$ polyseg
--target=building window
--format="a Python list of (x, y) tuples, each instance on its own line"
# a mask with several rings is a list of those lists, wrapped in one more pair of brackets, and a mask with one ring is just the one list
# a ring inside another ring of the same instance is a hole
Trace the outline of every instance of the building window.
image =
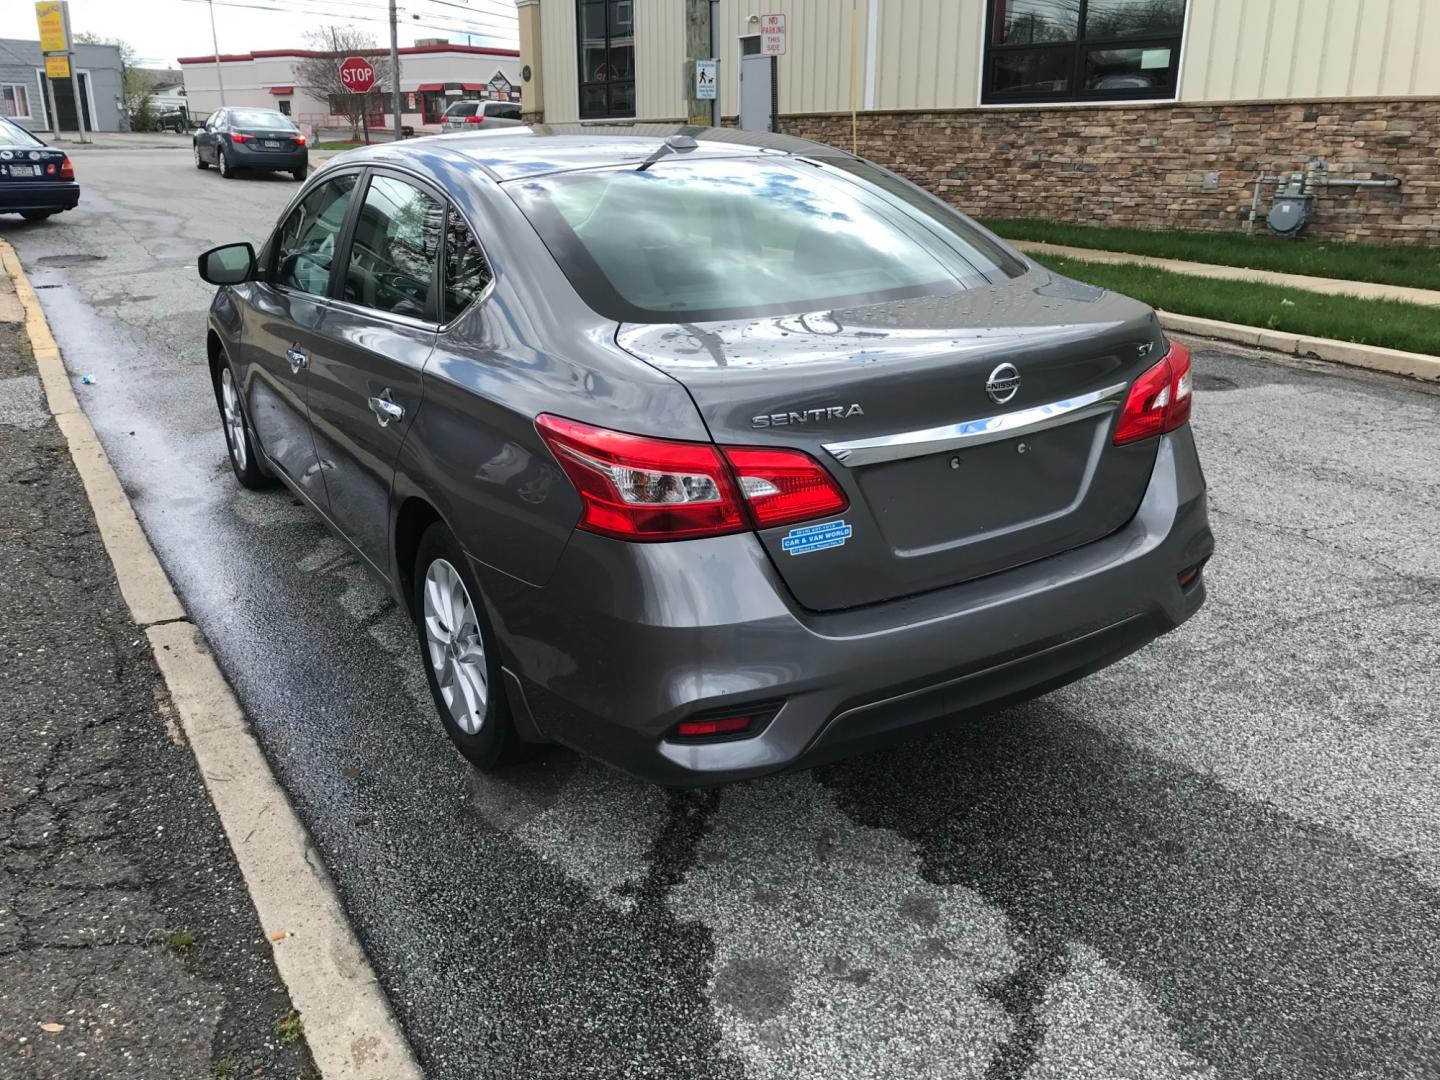
[(31, 118), (29, 106), (27, 89), (24, 85), (16, 84), (2, 84), (0, 88), (0, 115), (9, 118)]
[(1123, 100), (1176, 97), (1186, 0), (990, 0), (982, 101), (988, 103)]
[(291, 115), (291, 101), (287, 99), (281, 99), (278, 103), (278, 108), (280, 113), (287, 117)]
[(633, 0), (577, 0), (579, 52), (579, 114), (582, 119), (615, 117), (632, 118), (635, 114)]

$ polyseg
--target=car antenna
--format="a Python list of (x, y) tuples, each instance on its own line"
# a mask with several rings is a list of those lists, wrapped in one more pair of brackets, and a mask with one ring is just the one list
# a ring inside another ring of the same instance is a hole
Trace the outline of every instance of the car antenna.
[(667, 137), (658, 148), (637, 167), (636, 172), (643, 172), (667, 154), (693, 150), (699, 145), (692, 135), (676, 133)]

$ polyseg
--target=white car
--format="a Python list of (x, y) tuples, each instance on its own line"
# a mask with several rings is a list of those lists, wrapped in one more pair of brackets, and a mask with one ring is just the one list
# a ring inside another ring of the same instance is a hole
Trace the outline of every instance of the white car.
[(442, 117), (442, 129), (446, 132), (483, 129), (490, 127), (504, 127), (522, 125), (521, 107), (518, 103), (487, 100), (461, 100), (449, 105)]

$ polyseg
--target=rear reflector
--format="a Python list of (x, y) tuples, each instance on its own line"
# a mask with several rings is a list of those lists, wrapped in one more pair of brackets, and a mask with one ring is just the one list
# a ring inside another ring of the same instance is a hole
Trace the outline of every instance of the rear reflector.
[(682, 739), (708, 738), (720, 736), (740, 734), (749, 730), (752, 724), (752, 718), (748, 716), (681, 721), (677, 727), (675, 737)]
[(1192, 403), (1191, 354), (1187, 347), (1173, 340), (1165, 357), (1137, 378), (1122, 409), (1114, 437), (1114, 445), (1124, 445), (1174, 430), (1190, 420)]
[(661, 439), (622, 433), (547, 414), (536, 418), (537, 430), (580, 495), (583, 510), (577, 528), (619, 539), (641, 541), (693, 539), (791, 523), (844, 510), (849, 502), (830, 474), (816, 460), (803, 452), (785, 449), (716, 446), (712, 444)]
[(1197, 565), (1181, 572), (1178, 576), (1178, 584), (1183, 589), (1189, 588), (1198, 578), (1201, 571), (1201, 567)]

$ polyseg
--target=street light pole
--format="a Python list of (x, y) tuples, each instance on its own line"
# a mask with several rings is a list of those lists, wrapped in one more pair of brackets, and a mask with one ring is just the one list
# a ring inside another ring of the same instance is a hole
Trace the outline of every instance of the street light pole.
[(208, 4), (212, 33), (212, 45), (214, 52), (214, 60), (221, 107), (226, 105), (225, 96), (216, 29), (214, 10), (214, 0), (208, 0)]
[(390, 48), (392, 79), (393, 111), (394, 115), (393, 128), (394, 139), (398, 142), (402, 137), (400, 74), (396, 4), (395, 0), (389, 0)]

